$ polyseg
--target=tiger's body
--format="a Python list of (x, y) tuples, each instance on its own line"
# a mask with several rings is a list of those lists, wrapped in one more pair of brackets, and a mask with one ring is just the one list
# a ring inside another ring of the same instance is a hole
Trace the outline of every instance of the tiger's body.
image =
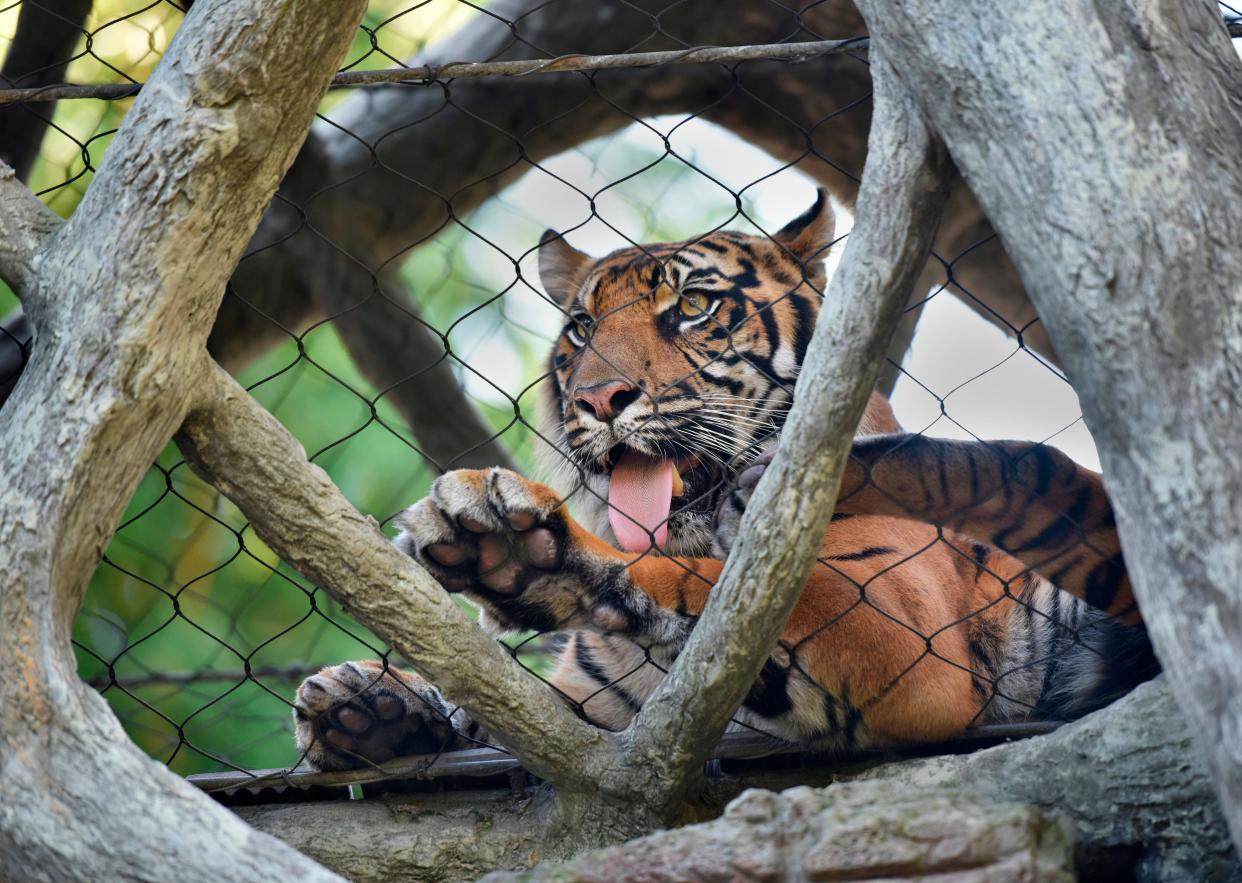
[[(551, 357), (546, 427), (566, 456), (559, 492), (503, 469), (459, 470), (438, 478), (429, 497), (402, 513), (397, 544), (453, 591), (461, 591), (482, 609), (480, 624), (492, 631), (567, 631), (550, 683), (599, 726), (622, 729), (651, 695), (693, 628), (735, 539), (746, 504), (773, 451), (818, 311), (825, 278), (819, 257), (832, 238), (831, 213), (822, 194), (813, 209), (770, 239), (720, 231), (695, 241), (627, 249), (596, 261), (545, 235), (540, 262), (541, 280), (569, 317)], [(947, 740), (974, 724), (1034, 717), (1069, 718), (1101, 706), (1154, 673), (1157, 667), (1138, 619), (1108, 501), (1099, 477), (1050, 448), (1019, 442), (963, 443), (903, 435), (885, 399), (876, 393), (863, 416), (837, 507), (815, 568), (772, 654), (738, 714), (739, 722), (779, 738), (846, 749)], [(337, 769), (440, 748), (481, 735), (472, 723), (418, 676), (371, 662), (328, 667), (300, 687), (295, 717), (299, 747), (314, 767)]]

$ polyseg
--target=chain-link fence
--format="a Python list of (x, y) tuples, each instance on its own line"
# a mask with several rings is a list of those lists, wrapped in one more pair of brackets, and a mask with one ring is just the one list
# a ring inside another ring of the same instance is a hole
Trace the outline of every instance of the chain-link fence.
[[(627, 556), (614, 578), (650, 587), (652, 562), (686, 569), (679, 598), (657, 601), (660, 623), (692, 624), (711, 571), (678, 558), (709, 555), (714, 514), (736, 496), (738, 476), (776, 441), (824, 282), (817, 263), (837, 261), (864, 158), (870, 91), (860, 19), (839, 3), (745, 3), (704, 14), (703, 3), (373, 1), (344, 69), (550, 58), (564, 71), (477, 78), (433, 70), (395, 82), (335, 89), (229, 287), (211, 350), (298, 439), (357, 507), (395, 535), (399, 515), (449, 469), (507, 463), (523, 475), (554, 483), (589, 530), (621, 536)], [(369, 685), (403, 661), (263, 545), (234, 506), (195, 477), (171, 444), (143, 480), (91, 585), (73, 635), (83, 677), (103, 693), (138, 744), (181, 774), (296, 767), (294, 691), (322, 666), (356, 659), (381, 662), (355, 671)], [(973, 713), (925, 731), (933, 739), (970, 724), (1065, 711), (1057, 664), (1083, 654), (1138, 671), (1138, 656), (1089, 634), (1104, 628), (1089, 607), (1047, 591), (1027, 564), (927, 520), (836, 530), (819, 563), (820, 601), (801, 608), (738, 725), (782, 743), (836, 737), (835, 747), (865, 747), (866, 718), (963, 688)], [(1029, 439), (1058, 446), (1093, 468), (1095, 456), (1072, 393), (998, 243), (967, 193), (957, 192), (884, 381), (904, 429), (927, 437)], [(0, 10), (5, 89), (144, 82), (183, 20), (189, 1), (20, 2)], [(564, 563), (564, 548), (516, 577), (501, 563), (471, 571), (492, 618), (508, 616), (521, 633), (504, 639), (518, 660), (590, 718), (625, 718), (676, 651), (614, 620), (588, 641), (517, 610), (512, 598)], [(133, 97), (0, 103), (0, 149), (55, 211), (72, 213)], [(584, 55), (846, 40), (796, 61), (768, 58), (581, 70)], [(322, 713), (348, 755), (351, 731), (382, 723), (386, 710), (354, 691)], [(836, 232), (793, 245), (815, 222), (777, 232), (814, 202), (816, 186), (828, 187), (837, 205)], [(568, 251), (539, 274), (543, 230), (591, 256), (627, 249), (589, 277)], [(15, 380), (30, 348), (30, 329), (10, 317), (0, 385)], [(1032, 509), (1073, 523), (1059, 557), (1094, 542), (1083, 515), (1037, 503)], [(467, 727), (459, 741), (420, 746), (425, 754), (473, 744), (502, 749)], [(937, 612), (909, 590), (922, 579), (921, 591), (951, 598)], [(420, 695), (430, 715), (462, 722), (451, 701), (441, 708)], [(486, 556), (468, 530), (458, 547)], [(634, 530), (670, 552), (643, 551)], [(1024, 622), (1022, 653), (1005, 641)], [(44, 16), (33, 49), (28, 25)], [(549, 292), (549, 276), (573, 283)]]

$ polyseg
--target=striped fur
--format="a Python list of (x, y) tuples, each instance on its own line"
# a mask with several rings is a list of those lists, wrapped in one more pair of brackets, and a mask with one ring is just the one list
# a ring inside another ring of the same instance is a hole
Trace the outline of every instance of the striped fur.
[[(541, 244), (541, 277), (567, 318), (548, 365), (546, 437), (558, 440), (559, 452), (546, 468), (555, 490), (503, 469), (454, 471), (435, 481), (431, 495), (402, 514), (397, 545), (482, 609), (481, 623), (491, 631), (566, 631), (551, 684), (600, 726), (623, 728), (652, 693), (692, 629), (734, 541), (748, 499), (774, 452), (825, 285), (821, 257), (832, 239), (832, 213), (822, 193), (813, 208), (770, 239), (720, 231), (688, 242), (630, 248), (596, 261), (549, 234)], [(947, 740), (976, 723), (1078, 716), (1122, 694), (1157, 671), (1125, 572), (1112, 512), (1099, 477), (1051, 448), (1019, 442), (962, 443), (903, 434), (885, 398), (874, 394), (863, 418), (834, 516), (816, 566), (776, 648), (738, 714), (738, 722), (782, 739), (852, 749)], [(349, 662), (323, 671), (298, 691), (298, 742), (312, 764), (332, 770), (377, 761), (414, 746), (462, 744), (483, 734), (418, 675)], [(674, 460), (686, 486), (671, 514), (664, 552), (638, 555), (618, 549), (608, 518), (609, 471), (624, 448)]]

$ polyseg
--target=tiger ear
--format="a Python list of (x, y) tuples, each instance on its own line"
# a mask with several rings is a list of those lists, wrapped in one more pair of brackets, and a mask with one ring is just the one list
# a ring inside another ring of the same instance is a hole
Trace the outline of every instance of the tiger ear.
[(569, 305), (586, 277), (588, 268), (593, 263), (594, 258), (570, 246), (558, 232), (549, 228), (542, 234), (539, 244), (539, 271), (540, 281), (547, 293), (560, 304)]
[(835, 217), (825, 189), (818, 188), (816, 202), (808, 210), (781, 229), (773, 238), (797, 259), (804, 262), (823, 259), (826, 248), (834, 241)]

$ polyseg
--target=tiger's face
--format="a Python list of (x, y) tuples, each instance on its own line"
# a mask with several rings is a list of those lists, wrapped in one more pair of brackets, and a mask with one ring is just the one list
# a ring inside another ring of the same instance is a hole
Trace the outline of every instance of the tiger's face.
[(771, 238), (720, 231), (695, 240), (622, 249), (598, 260), (572, 248), (551, 230), (540, 241), (540, 281), (566, 313), (566, 322), (552, 352), (547, 407), (553, 437), (573, 468), (552, 470), (587, 486), (570, 499), (580, 518), (594, 519), (593, 529), (630, 551), (645, 552), (653, 545), (677, 555), (704, 555), (710, 543), (711, 520), (719, 495), (733, 473), (773, 443), (792, 398), (793, 386), (814, 327), (825, 281), (822, 258), (833, 237), (833, 215), (822, 190), (814, 206)]

